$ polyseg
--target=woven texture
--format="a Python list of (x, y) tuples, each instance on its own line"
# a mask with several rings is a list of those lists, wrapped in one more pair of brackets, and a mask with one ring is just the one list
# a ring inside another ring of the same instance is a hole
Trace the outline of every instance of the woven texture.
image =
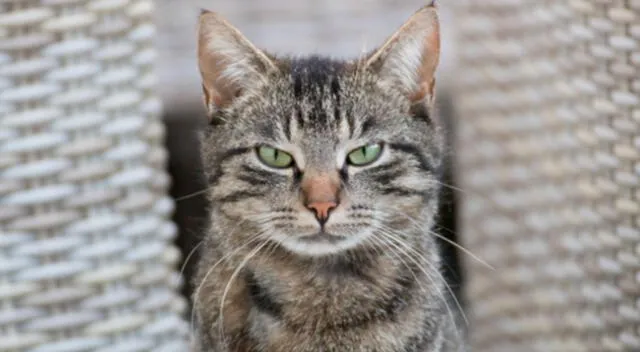
[(167, 195), (169, 179), (164, 170), (167, 156), (163, 146), (164, 131), (160, 118), (160, 103), (154, 92), (153, 63), (156, 55), (151, 45), (155, 32), (151, 20), (153, 2), (145, 0), (0, 0), (0, 352), (161, 351), (171, 352), (186, 351), (187, 324), (182, 318), (187, 305), (177, 292), (179, 283), (175, 266), (180, 254), (171, 244), (177, 228), (168, 220), (174, 205)]
[(475, 351), (499, 352), (530, 351), (640, 351), (640, 1), (636, 0), (455, 0), (453, 4), (460, 42), (457, 101), (459, 116), (459, 175), (463, 191), (462, 238), (466, 247), (496, 268), (491, 270), (471, 259), (465, 260), (468, 284), (466, 295), (470, 306), (471, 341)]

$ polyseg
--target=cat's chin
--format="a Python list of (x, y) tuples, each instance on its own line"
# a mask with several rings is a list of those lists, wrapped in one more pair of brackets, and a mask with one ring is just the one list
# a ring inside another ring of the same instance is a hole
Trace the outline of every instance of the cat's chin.
[(272, 238), (286, 249), (298, 255), (315, 257), (335, 255), (356, 247), (362, 243), (366, 237), (366, 233), (344, 236), (334, 235), (322, 232), (319, 232), (314, 234), (305, 236), (290, 236), (282, 234), (274, 236)]

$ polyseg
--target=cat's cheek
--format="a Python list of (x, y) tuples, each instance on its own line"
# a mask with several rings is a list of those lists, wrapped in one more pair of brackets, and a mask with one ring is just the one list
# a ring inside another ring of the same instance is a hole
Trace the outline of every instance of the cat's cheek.
[(263, 200), (259, 199), (247, 199), (245, 200), (226, 204), (222, 204), (221, 208), (226, 215), (235, 218), (241, 218), (250, 220), (248, 216), (255, 215), (263, 214), (269, 212), (271, 208), (269, 204)]
[(394, 183), (416, 191), (424, 192), (428, 192), (433, 189), (435, 189), (438, 181), (434, 178), (431, 177), (424, 174), (407, 174), (409, 175), (402, 176), (393, 181)]

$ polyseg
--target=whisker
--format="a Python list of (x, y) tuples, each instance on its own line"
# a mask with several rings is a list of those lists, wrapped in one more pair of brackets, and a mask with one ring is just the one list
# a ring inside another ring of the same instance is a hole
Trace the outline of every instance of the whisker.
[[(386, 234), (388, 239), (403, 247), (419, 259), (433, 271), (439, 275), (441, 281), (453, 299), (457, 307), (467, 326), (468, 326), (468, 319), (460, 303), (456, 297), (453, 291), (437, 268), (419, 252), (394, 236), (395, 232), (396, 231), (385, 226), (380, 229), (382, 234)], [(449, 306), (448, 301), (443, 293), (436, 284), (435, 286), (437, 291), (446, 307), (452, 323), (455, 329), (458, 339), (462, 339), (461, 333), (457, 329), (455, 317)], [(429, 273), (422, 267), (417, 259), (410, 255), (407, 257), (413, 261), (416, 266), (433, 282), (435, 282)]]
[(184, 271), (188, 263), (192, 256), (204, 242), (204, 240), (202, 240), (198, 242), (198, 243), (189, 253), (185, 259), (182, 265), (177, 279), (175, 280), (179, 281), (183, 277)]
[[(413, 262), (420, 271), (424, 274), (431, 285), (435, 289), (446, 308), (450, 318), (454, 324), (454, 328), (456, 328), (455, 323), (455, 318), (444, 293), (437, 284), (437, 281), (417, 263), (417, 260), (411, 256), (412, 253), (403, 251), (398, 245), (398, 244), (391, 240), (394, 238), (389, 238), (390, 234), (381, 233), (387, 236), (377, 237), (385, 243), (387, 248), (402, 265), (412, 272), (411, 274), (418, 284), (420, 289), (426, 292), (429, 290), (427, 289), (418, 278), (413, 270), (411, 270), (411, 266), (403, 259), (403, 255)], [(456, 330), (456, 334), (460, 339), (460, 333)], [(421, 256), (422, 260), (425, 261), (427, 260)]]
[[(403, 254), (397, 246), (392, 242), (391, 242), (385, 237), (375, 233), (374, 232), (370, 238), (376, 239), (383, 247), (382, 250), (386, 249), (395, 259), (399, 261), (402, 266), (409, 270), (415, 281), (418, 285), (420, 290), (424, 292), (428, 292), (428, 289), (416, 275), (402, 255)], [(435, 285), (435, 283), (431, 277), (427, 276), (427, 278), (432, 285)], [(408, 253), (404, 253), (405, 255)]]
[[(244, 248), (260, 239), (258, 236), (252, 238), (242, 245), (222, 257), (207, 270), (207, 272), (195, 291), (193, 298), (193, 304), (191, 316), (191, 327), (193, 331), (195, 317), (195, 313), (197, 310), (197, 306), (199, 302), (201, 290), (204, 285), (207, 281), (210, 274), (212, 274), (214, 269), (221, 263), (236, 254)], [(232, 234), (236, 230), (237, 230), (244, 221), (242, 221), (229, 233)]]
[(233, 272), (226, 285), (220, 302), (219, 315), (219, 324), (220, 336), (221, 340), (225, 343), (224, 330), (224, 303), (225, 301), (232, 283), (240, 272), (248, 262), (251, 259), (263, 248), (270, 242), (264, 241), (262, 244), (255, 248), (248, 254), (245, 257), (242, 261)]
[(445, 231), (449, 234), (455, 236), (459, 234), (455, 231), (444, 226), (440, 224), (436, 224), (437, 228)]
[[(388, 236), (384, 237), (394, 243), (396, 248), (401, 245), (406, 251), (415, 256), (427, 265), (437, 273), (439, 272), (429, 261), (429, 260), (420, 253), (418, 251), (402, 241), (401, 239), (394, 237), (397, 233), (392, 229), (382, 225), (384, 227), (379, 227), (377, 228), (383, 232), (381, 233)], [(408, 256), (422, 271), (423, 269), (418, 261), (414, 257)], [(423, 271), (423, 273), (429, 277), (433, 281), (430, 274)], [(441, 278), (446, 285), (446, 282), (442, 276)], [(454, 294), (451, 290), (449, 294)], [(438, 293), (442, 293), (440, 289)]]
[(204, 194), (205, 194), (213, 187), (207, 187), (207, 188), (188, 194), (174, 199), (175, 202), (179, 202), (185, 200)]
[(444, 187), (464, 194), (478, 197), (485, 201), (487, 201), (491, 207), (499, 212), (499, 214), (506, 216), (511, 219), (517, 221), (520, 226), (529, 227), (526, 223), (522, 222), (522, 216), (515, 212), (504, 207), (492, 199), (488, 196), (478, 192), (462, 189), (462, 188), (445, 183), (436, 179), (433, 179), (429, 181), (435, 183)]
[(469, 250), (468, 249), (452, 240), (449, 239), (435, 232), (430, 230), (426, 230), (428, 233), (454, 246), (463, 252), (468, 255), (482, 265), (483, 265), (489, 269), (494, 271), (497, 269), (491, 265), (484, 260), (480, 258)]
[[(462, 333), (459, 331), (454, 314), (444, 293), (436, 284), (436, 281), (430, 274), (417, 264), (419, 268), (426, 276), (426, 277), (434, 286), (443, 303), (446, 308), (447, 312), (456, 336), (459, 341), (463, 341), (462, 337)], [(462, 316), (466, 318), (460, 304), (456, 301), (457, 306)], [(410, 260), (415, 263), (417, 260), (412, 257), (409, 253), (405, 253)], [(443, 281), (444, 284), (448, 289), (446, 281)], [(451, 292), (450, 288), (448, 292)], [(442, 281), (444, 279), (441, 277)], [(428, 263), (424, 263), (428, 265)], [(453, 298), (455, 299), (455, 295)]]
[[(398, 260), (399, 260), (402, 265), (407, 269), (411, 269), (411, 267), (404, 259), (401, 254), (398, 247), (394, 243), (389, 241), (386, 237), (382, 236), (374, 232), (372, 237), (378, 239), (381, 243), (386, 245), (386, 249)], [(420, 285), (420, 281), (414, 272), (410, 271), (415, 281)], [(419, 288), (424, 289), (422, 286)], [(430, 281), (432, 279), (428, 278)], [(398, 250), (398, 252), (395, 251)]]
[(436, 179), (431, 179), (428, 181), (434, 182), (442, 186), (450, 189), (456, 191), (469, 195), (475, 195), (475, 192), (472, 192), (461, 188), (441, 181)]
[(447, 238), (431, 230), (427, 229), (410, 216), (406, 214), (398, 212), (393, 213), (404, 217), (413, 223), (419, 229), (428, 233), (450, 244), (463, 252), (468, 255), (479, 263), (490, 269), (495, 271), (496, 269), (491, 265), (484, 260), (479, 257), (463, 246), (454, 241)]

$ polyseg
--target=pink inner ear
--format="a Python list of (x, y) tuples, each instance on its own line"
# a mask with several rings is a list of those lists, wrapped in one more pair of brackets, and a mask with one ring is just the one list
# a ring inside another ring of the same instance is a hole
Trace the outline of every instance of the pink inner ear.
[[(208, 109), (215, 108), (223, 108), (231, 104), (243, 90), (245, 85), (249, 85), (262, 78), (263, 73), (276, 67), (265, 54), (258, 49), (234, 27), (218, 14), (210, 12), (203, 12), (199, 18), (198, 41), (198, 61), (203, 83), (205, 103)], [(228, 75), (229, 71), (233, 75)]]
[(435, 85), (435, 71), (439, 62), (440, 40), (439, 27), (436, 25), (433, 31), (432, 30), (425, 39), (422, 62), (420, 69), (420, 78), (419, 89), (414, 96), (414, 101), (422, 100), (427, 96), (433, 96)]
[(371, 56), (367, 63), (382, 69), (381, 79), (399, 84), (409, 99), (413, 102), (419, 102), (434, 94), (434, 78), (439, 59), (440, 41), (438, 18), (436, 11), (433, 7), (425, 7), (416, 13), (402, 26)]
[(213, 91), (210, 98), (210, 103), (212, 103), (215, 107), (220, 108), (224, 107), (225, 103), (223, 97), (219, 94), (216, 93), (218, 92)]
[(210, 114), (214, 113), (214, 109), (218, 108), (220, 103), (220, 98), (216, 96), (215, 92), (210, 92), (206, 87), (204, 83), (202, 84), (203, 98), (203, 102), (205, 107), (208, 114)]
[[(439, 27), (436, 23), (435, 29), (430, 33), (430, 35), (427, 40), (427, 59), (425, 63), (429, 66), (427, 69), (430, 74), (430, 80), (434, 80), (435, 71), (439, 62), (440, 50), (440, 38)], [(430, 85), (433, 85), (433, 82), (429, 82)]]
[(436, 26), (435, 30), (430, 33), (430, 37), (428, 39), (428, 45), (431, 50), (435, 53), (439, 53), (440, 49), (440, 37), (439, 28), (437, 27)]
[(206, 87), (203, 82), (202, 86), (203, 96), (204, 105), (209, 109), (211, 102), (211, 98), (209, 93)]

